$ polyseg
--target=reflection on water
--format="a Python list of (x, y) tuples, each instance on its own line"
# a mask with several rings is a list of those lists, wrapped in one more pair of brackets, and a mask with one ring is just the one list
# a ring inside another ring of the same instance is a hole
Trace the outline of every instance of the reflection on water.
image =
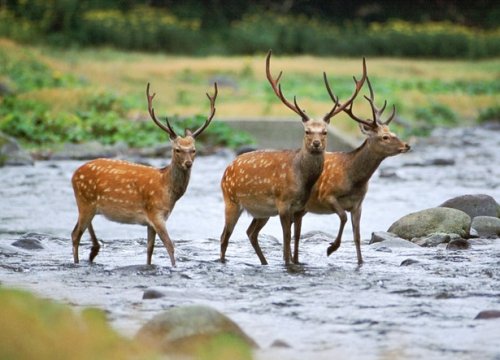
[[(415, 152), (390, 159), (382, 164), (384, 177), (375, 175), (365, 202), (361, 225), (365, 265), (358, 268), (350, 226), (346, 227), (344, 242), (336, 253), (326, 258), (326, 249), (337, 230), (338, 220), (335, 216), (306, 215), (303, 226), (304, 237), (301, 242), (301, 264), (285, 267), (282, 260), (281, 231), (278, 219), (272, 219), (263, 230), (260, 243), (270, 265), (262, 267), (245, 234), (251, 218), (242, 216), (229, 243), (226, 264), (218, 263), (219, 238), (223, 225), (223, 206), (219, 183), (224, 168), (233, 159), (223, 156), (198, 157), (194, 165), (191, 183), (185, 195), (177, 204), (167, 224), (169, 232), (176, 245), (177, 268), (171, 268), (166, 251), (158, 239), (153, 257), (154, 266), (146, 266), (146, 228), (117, 224), (95, 217), (94, 228), (103, 245), (94, 265), (90, 265), (85, 261), (78, 265), (72, 263), (70, 233), (76, 221), (77, 213), (70, 183), (72, 172), (82, 163), (77, 161), (39, 162), (33, 167), (12, 167), (0, 169), (0, 282), (5, 285), (25, 287), (45, 296), (69, 302), (76, 306), (97, 306), (106, 310), (114, 326), (130, 336), (148, 319), (161, 310), (172, 306), (195, 303), (213, 306), (232, 318), (265, 349), (261, 354), (262, 358), (280, 357), (293, 359), (312, 358), (327, 359), (333, 356), (365, 359), (382, 358), (499, 358), (498, 337), (500, 322), (496, 320), (483, 321), (473, 320), (479, 311), (500, 308), (500, 240), (473, 240), (471, 250), (455, 252), (439, 248), (372, 248), (366, 243), (372, 231), (385, 230), (402, 215), (437, 205), (451, 197), (468, 193), (486, 193), (500, 199), (499, 132), (463, 129), (448, 132), (449, 140), (431, 145), (417, 146)], [(27, 250), (11, 245), (26, 232), (35, 232), (43, 249)], [(144, 289), (153, 288), (165, 294), (161, 299), (142, 300)], [(80, 251), (82, 260), (88, 256), (91, 244), (88, 236), (84, 235)], [(433, 158), (454, 158), (455, 165), (428, 165)], [(267, 349), (274, 340), (284, 340), (291, 348)], [(478, 140), (469, 146), (456, 140), (467, 136)], [(155, 166), (165, 165), (165, 161), (152, 160)]]

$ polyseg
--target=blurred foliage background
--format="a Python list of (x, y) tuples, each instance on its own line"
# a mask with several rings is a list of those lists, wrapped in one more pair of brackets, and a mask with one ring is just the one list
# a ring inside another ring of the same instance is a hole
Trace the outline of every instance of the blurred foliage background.
[(222, 55), (251, 54), (270, 48), (281, 54), (299, 54), (347, 56), (378, 56), (460, 58), (480, 58), (500, 55), (500, 35), (499, 31), (500, 7), (496, 1), (479, 0), (471, 2), (444, 0), (417, 0), (406, 2), (384, 0), (362, 1), (345, 1), (298, 0), (276, 1), (267, 0), (226, 2), (218, 0), (197, 1), (193, 0), (178, 1), (170, 0), (131, 1), (115, 0), (2, 0), (0, 14), (0, 35), (19, 41), (33, 43), (46, 43), (59, 46), (76, 45), (111, 45), (121, 49), (159, 51), (175, 54), (201, 55), (214, 54)]
[[(500, 7), (496, 1), (461, 2), (448, 0), (418, 0), (402, 2), (384, 0), (362, 1), (331, 1), (309, 0), (223, 2), (219, 0), (196, 1), (50, 0), (0, 0), (0, 130), (22, 140), (26, 145), (36, 147), (96, 140), (106, 144), (125, 142), (130, 146), (143, 147), (166, 141), (166, 136), (146, 117), (145, 84), (150, 81), (157, 94), (155, 105), (161, 113), (169, 116), (179, 131), (200, 126), (206, 115), (208, 103), (204, 96), (216, 80), (221, 88), (217, 106), (217, 117), (284, 116), (292, 115), (275, 98), (264, 76), (264, 55), (271, 47), (274, 52), (273, 69), (284, 70), (283, 86), (286, 94), (297, 95), (301, 103), (310, 113), (321, 114), (331, 105), (320, 75), (326, 70), (340, 98), (350, 95), (352, 88), (352, 75), (360, 76), (361, 56), (367, 57), (369, 73), (380, 104), (386, 99), (397, 107), (400, 132), (404, 135), (425, 135), (436, 126), (452, 126), (499, 119), (500, 67)], [(252, 140), (244, 134), (234, 132), (222, 122), (214, 121), (200, 139), (212, 145), (236, 147)], [(334, 125), (357, 134), (355, 123), (340, 115)], [(361, 96), (355, 108), (363, 115), (369, 115), (369, 108)]]

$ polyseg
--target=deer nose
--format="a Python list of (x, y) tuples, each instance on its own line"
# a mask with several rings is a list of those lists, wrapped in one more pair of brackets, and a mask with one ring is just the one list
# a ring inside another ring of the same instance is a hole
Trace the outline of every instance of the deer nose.
[(189, 160), (184, 163), (184, 164), (186, 168), (191, 168), (193, 163), (193, 162)]
[(313, 141), (313, 146), (317, 148), (321, 145), (321, 144), (320, 140), (317, 140), (317, 139)]

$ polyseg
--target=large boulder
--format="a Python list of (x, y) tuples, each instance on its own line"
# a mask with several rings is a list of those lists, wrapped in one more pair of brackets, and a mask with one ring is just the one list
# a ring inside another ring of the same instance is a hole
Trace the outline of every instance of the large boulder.
[(463, 238), (467, 238), (469, 235), (471, 220), (470, 216), (463, 212), (452, 208), (436, 207), (409, 214), (401, 218), (391, 225), (388, 231), (395, 234), (400, 237), (408, 240), (425, 237), (435, 233), (456, 234)]
[(496, 217), (484, 216), (476, 216), (472, 221), (471, 227), (476, 231), (479, 237), (488, 238), (493, 238), (500, 237), (500, 219)]
[(500, 207), (494, 198), (488, 195), (484, 194), (472, 194), (460, 196), (450, 199), (438, 206), (442, 207), (451, 208), (455, 209), (460, 210), (468, 214), (472, 219), (477, 216), (487, 216), (498, 217), (500, 216), (499, 211)]
[(239, 326), (226, 316), (216, 310), (206, 306), (184, 306), (172, 308), (156, 316), (145, 324), (137, 333), (136, 338), (147, 345), (168, 354), (181, 354), (195, 356), (209, 352), (214, 353), (214, 359), (224, 358), (252, 359), (251, 349), (257, 348), (256, 342), (243, 332)]
[(17, 141), (13, 138), (8, 136), (0, 131), (0, 166), (9, 165), (33, 165), (34, 162), (31, 156), (27, 151), (23, 150)]

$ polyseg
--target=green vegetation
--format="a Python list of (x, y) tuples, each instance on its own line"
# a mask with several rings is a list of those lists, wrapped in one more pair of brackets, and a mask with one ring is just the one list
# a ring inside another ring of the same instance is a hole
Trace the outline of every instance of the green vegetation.
[(481, 111), (478, 117), (478, 122), (489, 122), (491, 121), (500, 122), (500, 105), (493, 105), (495, 106), (485, 108), (485, 109), (481, 110)]
[[(405, 17), (409, 20), (389, 18), (371, 20), (358, 17), (348, 17), (333, 22), (321, 15), (327, 10), (338, 16), (336, 9), (326, 9), (327, 5), (308, 4), (307, 8), (315, 10), (308, 17), (297, 10), (286, 12), (269, 9), (264, 10), (265, 5), (242, 4), (239, 15), (224, 13), (227, 9), (214, 10), (221, 5), (209, 2), (203, 3), (187, 2), (183, 9), (174, 2), (156, 3), (157, 7), (131, 2), (125, 6), (123, 2), (109, 1), (104, 3), (72, 0), (55, 0), (50, 2), (33, 0), (24, 2), (9, 1), (5, 8), (0, 8), (0, 35), (20, 42), (56, 45), (65, 47), (69, 45), (88, 46), (100, 46), (104, 45), (127, 50), (150, 51), (172, 54), (205, 55), (209, 54), (228, 55), (254, 54), (272, 48), (280, 54), (308, 54), (322, 56), (381, 56), (423, 58), (457, 58), (476, 59), (500, 56), (500, 30), (497, 20), (485, 28), (467, 26), (438, 17), (437, 21), (415, 22), (411, 15)], [(487, 14), (494, 19), (494, 12), (484, 7), (481, 25), (486, 26), (484, 19)], [(464, 9), (466, 17), (470, 17), (471, 11)], [(455, 12), (461, 10), (456, 5)], [(429, 10), (424, 7), (418, 11)]]
[[(213, 92), (213, 81), (219, 84), (216, 118), (199, 139), (209, 146), (225, 146), (236, 147), (252, 141), (246, 134), (235, 133), (221, 119), (228, 118), (295, 116), (277, 100), (265, 78), (264, 67), (265, 55), (237, 57), (186, 57), (124, 52), (105, 48), (95, 49), (62, 49), (42, 46), (25, 46), (0, 38), (0, 83), (4, 89), (0, 97), (0, 130), (23, 141), (25, 145), (33, 147), (53, 147), (64, 142), (80, 143), (93, 139), (105, 144), (120, 142), (139, 147), (168, 142), (168, 137), (148, 118), (145, 87), (151, 81), (151, 91), (157, 93), (154, 105), (160, 120), (168, 115), (172, 125), (181, 134), (185, 128), (195, 129), (203, 123), (209, 110), (205, 92)], [(497, 80), (500, 59), (473, 61), (387, 59), (367, 57), (368, 72), (376, 94), (376, 102), (380, 107), (386, 98), (389, 106), (396, 105), (398, 119), (395, 123), (405, 123), (405, 127), (396, 130), (403, 135), (424, 135), (435, 126), (470, 125), (498, 115), (498, 100), (500, 85)], [(326, 71), (336, 94), (345, 99), (352, 91), (352, 75), (359, 77), (361, 70), (361, 59), (331, 58), (305, 56), (295, 57), (284, 57), (274, 52), (272, 64), (273, 73), (283, 70), (282, 84), (285, 95), (290, 98), (296, 95), (300, 105), (312, 115), (321, 115), (332, 106), (320, 73)], [(356, 124), (342, 113), (331, 124), (337, 128), (358, 134)], [(356, 114), (369, 117), (370, 110), (367, 102), (360, 95), (355, 104)]]
[[(114, 91), (98, 89), (92, 84), (69, 73), (60, 71), (49, 65), (50, 61), (39, 57), (36, 52), (8, 43), (0, 43), (0, 79), (10, 91), (1, 99), (0, 114), (0, 131), (19, 139), (29, 146), (52, 146), (67, 142), (74, 143), (96, 140), (104, 144), (112, 144), (123, 142), (133, 147), (145, 147), (168, 141), (167, 135), (158, 129), (156, 125), (144, 115), (143, 120), (131, 119), (129, 115), (138, 101), (128, 99)], [(225, 123), (215, 122), (199, 137), (201, 142), (210, 146), (223, 146), (236, 147), (253, 142), (249, 135), (232, 131)], [(185, 128), (196, 129), (204, 123), (206, 117), (201, 115), (179, 119), (176, 115), (170, 120), (178, 134), (183, 134)]]
[(68, 306), (39, 298), (25, 291), (8, 289), (0, 287), (0, 316), (2, 327), (0, 334), (0, 359), (39, 359), (43, 360), (47, 359), (149, 359), (160, 358), (160, 356), (139, 343), (123, 338), (110, 327), (102, 311), (91, 308), (85, 309), (78, 314), (72, 311)]

